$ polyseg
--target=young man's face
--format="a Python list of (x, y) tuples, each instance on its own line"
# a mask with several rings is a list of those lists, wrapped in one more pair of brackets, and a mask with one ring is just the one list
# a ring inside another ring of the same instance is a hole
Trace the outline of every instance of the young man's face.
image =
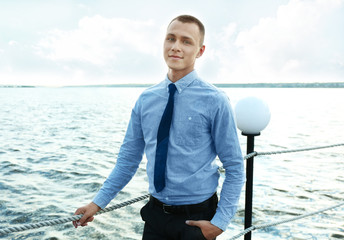
[(194, 68), (195, 60), (203, 54), (205, 47), (200, 45), (201, 38), (198, 26), (193, 23), (183, 23), (175, 19), (168, 27), (164, 43), (164, 59), (170, 70), (183, 76), (191, 72)]

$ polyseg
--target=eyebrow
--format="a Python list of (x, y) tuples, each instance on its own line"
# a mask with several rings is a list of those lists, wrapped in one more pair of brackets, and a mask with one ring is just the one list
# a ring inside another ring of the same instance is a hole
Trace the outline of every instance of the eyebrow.
[[(185, 39), (194, 41), (194, 39), (190, 37), (186, 36), (181, 36), (182, 39)], [(167, 36), (177, 37), (176, 36), (176, 35), (172, 33), (167, 33), (166, 37)]]

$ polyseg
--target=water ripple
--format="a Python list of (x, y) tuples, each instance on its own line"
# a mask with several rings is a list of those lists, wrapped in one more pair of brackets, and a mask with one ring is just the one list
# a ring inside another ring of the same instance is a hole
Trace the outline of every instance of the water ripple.
[[(89, 88), (80, 89), (76, 88), (39, 88), (35, 89), (0, 89), (0, 182), (0, 227), (43, 221), (72, 215), (77, 208), (90, 202), (114, 166), (119, 149), (124, 137), (131, 110), (137, 97), (143, 89)], [(306, 213), (332, 205), (343, 199), (344, 179), (343, 172), (344, 166), (341, 148), (304, 153), (255, 157), (254, 206), (254, 224), (271, 222)], [(254, 93), (262, 93), (262, 98), (269, 102), (273, 118), (271, 123), (256, 141), (256, 151), (270, 151), (330, 144), (343, 139), (344, 126), (340, 120), (344, 118), (340, 107), (344, 105), (342, 93), (332, 90), (317, 90), (313, 93), (306, 90), (282, 89), (262, 89)], [(134, 240), (141, 239), (143, 224), (139, 215), (143, 202), (96, 217), (89, 227), (75, 230), (71, 224), (66, 224), (2, 236), (0, 239), (41, 239), (50, 240), (93, 239), (129, 239)], [(255, 238), (280, 240), (291, 239), (344, 239), (343, 208), (293, 223), (254, 232)], [(134, 178), (118, 196), (113, 200), (113, 204), (146, 194), (148, 187), (144, 160), (141, 164)], [(227, 239), (243, 229), (244, 207), (244, 190), (237, 211), (228, 230), (219, 239)], [(247, 94), (247, 89), (239, 90), (226, 89), (234, 103)], [(241, 146), (245, 149), (247, 140), (240, 135)], [(305, 105), (304, 94), (312, 102), (313, 106)], [(320, 117), (318, 109), (327, 109), (327, 114)], [(292, 96), (292, 100), (284, 101)]]

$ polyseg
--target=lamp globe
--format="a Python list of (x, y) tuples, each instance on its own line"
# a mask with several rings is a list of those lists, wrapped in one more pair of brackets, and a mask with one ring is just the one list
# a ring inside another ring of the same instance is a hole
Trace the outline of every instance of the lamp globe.
[(271, 114), (267, 103), (258, 97), (251, 96), (242, 99), (236, 104), (235, 108), (235, 112), (237, 127), (241, 130), (244, 135), (247, 134), (259, 135), (262, 130), (266, 128), (270, 120)]

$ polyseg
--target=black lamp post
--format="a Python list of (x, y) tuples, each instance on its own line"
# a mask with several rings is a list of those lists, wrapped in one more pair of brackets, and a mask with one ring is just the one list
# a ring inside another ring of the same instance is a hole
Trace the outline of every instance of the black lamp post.
[[(268, 106), (265, 102), (258, 98), (254, 97), (248, 97), (239, 101), (236, 106), (235, 111), (238, 128), (242, 131), (242, 135), (247, 136), (247, 154), (254, 152), (254, 137), (259, 136), (261, 131), (267, 126), (270, 120), (270, 111)], [(253, 185), (253, 176), (254, 156), (248, 158), (246, 164), (246, 180), (245, 203), (245, 229), (246, 229), (252, 226)], [(248, 232), (243, 239), (247, 240), (251, 240), (252, 232)]]
[[(253, 173), (254, 161), (254, 157), (252, 156), (246, 160), (246, 181), (245, 202), (245, 229), (246, 229), (252, 226), (252, 214), (253, 192)], [(242, 133), (242, 135), (247, 136), (247, 149), (246, 153), (248, 154), (253, 152), (254, 150), (254, 137), (260, 135), (260, 133), (256, 134), (250, 134)], [(245, 235), (244, 239), (246, 240), (250, 240), (252, 235), (250, 231)]]

